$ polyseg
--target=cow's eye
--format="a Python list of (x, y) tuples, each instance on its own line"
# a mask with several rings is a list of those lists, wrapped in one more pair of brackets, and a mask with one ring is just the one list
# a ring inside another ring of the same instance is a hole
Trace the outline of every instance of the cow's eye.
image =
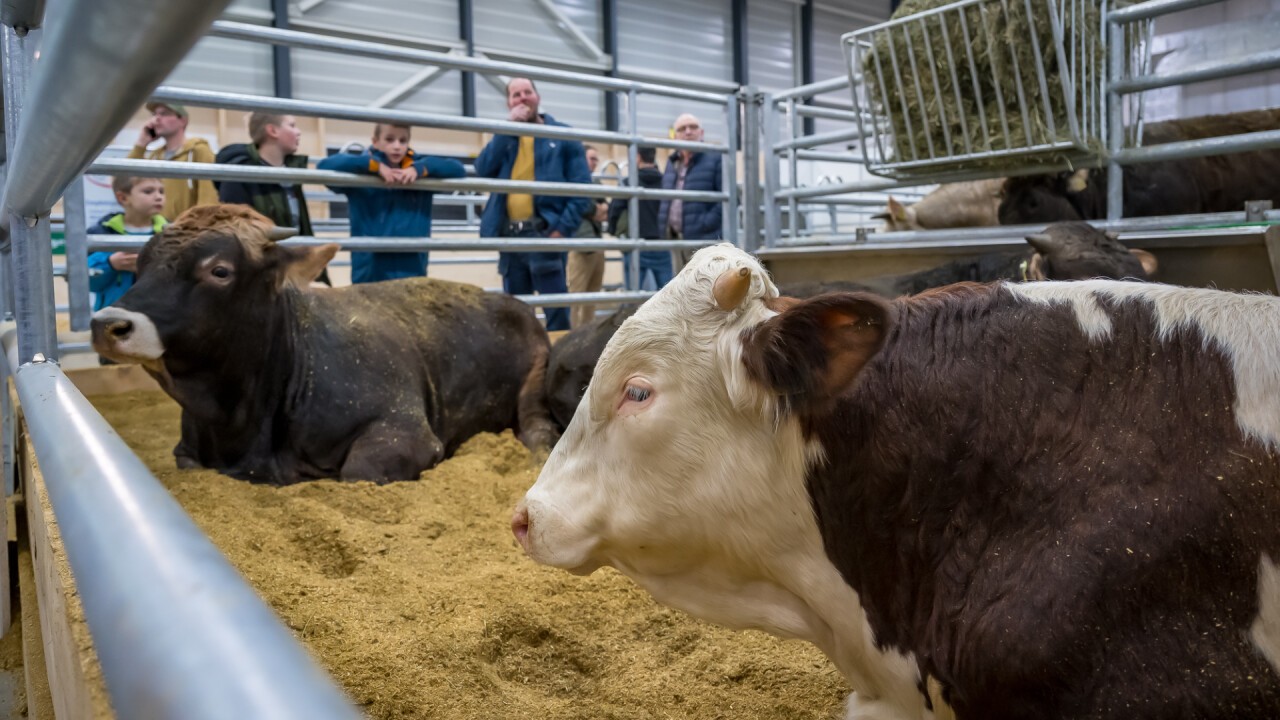
[(223, 279), (229, 278), (231, 273), (228, 267), (222, 266), (216, 266), (211, 270), (211, 274), (216, 278)]
[(628, 400), (635, 402), (643, 402), (649, 398), (651, 393), (652, 392), (648, 389), (632, 385), (626, 388), (626, 395)]
[(654, 391), (653, 387), (647, 379), (639, 376), (633, 376), (627, 380), (624, 385), (622, 394), (616, 409), (620, 415), (626, 416), (641, 412), (648, 408), (653, 401)]

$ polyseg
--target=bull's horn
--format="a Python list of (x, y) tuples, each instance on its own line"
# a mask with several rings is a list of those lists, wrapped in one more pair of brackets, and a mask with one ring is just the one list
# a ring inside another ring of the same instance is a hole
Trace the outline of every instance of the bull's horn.
[(727, 312), (736, 309), (742, 302), (748, 293), (751, 282), (751, 270), (745, 266), (740, 268), (726, 270), (716, 280), (713, 287), (713, 296), (719, 309)]
[(1025, 236), (1025, 241), (1041, 254), (1048, 254), (1059, 248), (1059, 244), (1053, 237), (1046, 233), (1039, 233)]
[(270, 228), (267, 234), (270, 241), (274, 242), (297, 236), (299, 232), (298, 228), (288, 227), (277, 227)]

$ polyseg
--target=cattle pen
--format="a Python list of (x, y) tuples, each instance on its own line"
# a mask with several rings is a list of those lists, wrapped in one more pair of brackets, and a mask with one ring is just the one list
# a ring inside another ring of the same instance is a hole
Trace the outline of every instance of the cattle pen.
[[(355, 718), (361, 713), (90, 403), (59, 361), (89, 348), (82, 335), (91, 322), (88, 253), (140, 248), (141, 240), (91, 235), (86, 227), (82, 178), (86, 173), (344, 186), (375, 185), (377, 180), (327, 171), (104, 158), (98, 155), (138, 105), (149, 99), (191, 106), (589, 141), (627, 147), (626, 186), (609, 187), (611, 197), (626, 198), (633, 218), (642, 199), (680, 199), (724, 204), (723, 239), (758, 255), (778, 281), (856, 279), (920, 269), (951, 259), (1018, 247), (1040, 226), (878, 233), (865, 223), (846, 233), (838, 213), (881, 206), (886, 193), (946, 182), (1086, 166), (1108, 169), (1108, 219), (1094, 223), (1159, 256), (1167, 282), (1275, 292), (1280, 284), (1280, 212), (1263, 201), (1230, 213), (1124, 218), (1120, 192), (1124, 169), (1153, 161), (1280, 148), (1280, 130), (1146, 147), (1125, 134), (1126, 121), (1141, 117), (1135, 98), (1148, 90), (1280, 68), (1275, 52), (1159, 75), (1143, 59), (1151, 20), (1223, 0), (1152, 0), (1103, 11), (1108, 62), (1095, 79), (1102, 152), (1066, 163), (954, 171), (928, 162), (906, 174), (804, 186), (799, 167), (808, 161), (867, 168), (877, 162), (866, 154), (877, 133), (853, 51), (846, 58), (848, 74), (771, 93), (752, 85), (704, 83), (701, 89), (416, 49), (385, 43), (217, 19), (230, 0), (57, 0), (45, 11), (44, 0), (13, 0), (2, 5), (6, 154), (3, 199), (8, 238), (0, 248), (0, 314), (4, 315), (5, 391), (0, 397), (0, 441), (9, 511), (0, 515), (8, 544), (23, 547), (13, 568), (9, 552), (0, 554), (0, 574), (11, 587), (30, 585), (34, 638), (24, 661), (44, 668), (58, 718)], [(255, 43), (403, 62), (495, 77), (518, 75), (617, 95), (624, 107), (618, 130), (583, 130), (160, 85), (204, 34)], [(642, 238), (635, 222), (624, 239), (415, 238), (411, 243), (364, 236), (337, 239), (344, 250), (388, 252), (566, 250), (694, 250), (713, 241)], [(642, 145), (723, 155), (723, 192), (639, 188), (636, 159)], [(638, 104), (649, 96), (686, 99), (722, 110), (724, 142), (690, 142), (640, 133)], [(468, 178), (417, 181), (413, 190), (476, 193), (523, 191), (591, 197), (596, 186)], [(82, 608), (109, 702), (93, 698), (72, 626), (71, 598)], [(632, 290), (520, 297), (540, 307), (641, 302), (652, 293)], [(51, 243), (55, 206), (61, 200), (66, 266), (55, 271)], [(70, 334), (59, 335), (54, 287), (58, 275), (66, 279)], [(9, 592), (0, 593), (0, 629), (10, 627), (12, 608)], [(829, 215), (831, 232), (801, 226), (807, 217)], [(89, 42), (89, 27), (97, 38), (135, 37), (133, 44)], [(1059, 14), (1070, 2), (1025, 0)], [(334, 239), (303, 236), (287, 244), (318, 246)], [(814, 119), (841, 124), (838, 130), (814, 132)], [(38, 63), (28, 38), (44, 31)], [(629, 287), (638, 288), (639, 263), (632, 263)], [(814, 100), (832, 92), (848, 93), (844, 101)], [(112, 371), (101, 375), (127, 382), (136, 376)]]

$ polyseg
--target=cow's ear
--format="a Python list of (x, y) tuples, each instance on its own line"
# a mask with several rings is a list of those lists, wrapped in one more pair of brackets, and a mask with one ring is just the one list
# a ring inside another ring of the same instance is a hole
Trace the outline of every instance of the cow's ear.
[(1158, 261), (1154, 255), (1147, 251), (1139, 249), (1129, 249), (1129, 253), (1138, 259), (1148, 279), (1155, 277), (1158, 269)]
[(908, 218), (907, 208), (897, 200), (890, 196), (887, 202), (888, 209), (888, 213), (896, 222), (906, 222)]
[(833, 293), (805, 300), (778, 303), (779, 314), (745, 332), (743, 360), (752, 379), (775, 392), (786, 410), (810, 414), (821, 412), (838, 396), (854, 383), (864, 366), (880, 349), (887, 333), (891, 315), (889, 302), (868, 293)]
[(283, 264), (282, 283), (291, 283), (297, 287), (305, 288), (318, 278), (341, 247), (334, 242), (318, 246), (304, 246), (300, 247), (278, 246), (283, 255)]

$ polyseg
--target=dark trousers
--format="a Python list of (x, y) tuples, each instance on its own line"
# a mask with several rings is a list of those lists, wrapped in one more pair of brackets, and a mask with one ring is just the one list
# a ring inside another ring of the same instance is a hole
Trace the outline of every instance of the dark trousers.
[[(566, 293), (567, 289), (565, 266), (567, 256), (566, 252), (501, 252), (499, 264), (505, 292), (515, 295)], [(548, 331), (566, 330), (570, 329), (570, 313), (567, 307), (543, 307)], [(525, 226), (514, 231), (504, 227), (503, 237), (541, 238), (546, 236), (545, 231), (532, 226)]]

